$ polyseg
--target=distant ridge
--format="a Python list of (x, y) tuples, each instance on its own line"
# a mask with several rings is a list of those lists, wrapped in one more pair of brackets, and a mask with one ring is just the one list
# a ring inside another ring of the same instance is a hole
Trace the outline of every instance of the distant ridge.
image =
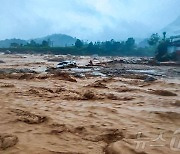
[[(162, 38), (162, 33), (165, 32), (167, 33), (167, 37), (173, 36), (180, 35), (180, 16), (178, 16), (173, 22), (169, 24), (158, 32), (158, 33)], [(147, 47), (149, 46), (148, 42), (148, 38), (146, 38), (142, 40), (136, 45), (139, 47), (143, 47), (141, 48)]]
[(50, 40), (52, 43), (53, 47), (60, 47), (71, 46), (75, 44), (76, 40), (77, 39), (70, 36), (63, 34), (53, 34), (51, 35), (50, 35), (40, 38), (33, 39), (34, 41), (38, 43), (42, 43), (43, 40), (47, 40), (46, 41)]
[(161, 34), (163, 32), (167, 32), (168, 37), (169, 36), (176, 35), (180, 35), (180, 16), (178, 17), (171, 23), (161, 30)]
[(60, 47), (71, 46), (75, 44), (76, 40), (77, 39), (70, 36), (63, 34), (51, 34), (53, 35), (49, 35), (44, 37), (27, 40), (17, 39), (14, 38), (12, 39), (1, 40), (0, 43), (0, 48), (6, 48), (10, 47), (11, 43), (16, 43), (24, 45), (31, 41), (32, 40), (33, 40), (37, 43), (41, 44), (43, 40), (49, 41), (48, 40), (51, 42), (51, 46), (56, 47)]
[(20, 46), (22, 44), (23, 45), (27, 44), (27, 41), (25, 40), (18, 39), (12, 38), (14, 39), (10, 39), (2, 40), (0, 42), (0, 48), (6, 48), (10, 47), (11, 43), (18, 43)]

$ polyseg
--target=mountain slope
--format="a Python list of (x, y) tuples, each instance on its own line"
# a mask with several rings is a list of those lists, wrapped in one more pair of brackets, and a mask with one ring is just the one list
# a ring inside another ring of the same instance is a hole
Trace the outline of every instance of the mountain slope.
[(176, 20), (171, 23), (161, 30), (161, 32), (167, 32), (168, 36), (175, 35), (180, 35), (180, 15)]
[[(48, 40), (51, 42), (51, 46), (56, 47), (60, 47), (71, 46), (75, 44), (76, 40), (77, 39), (70, 36), (62, 34), (54, 34), (52, 35), (51, 35), (40, 38), (30, 39), (33, 40), (37, 43), (41, 44), (43, 40), (49, 41)], [(0, 43), (0, 48), (6, 48), (10, 47), (11, 43), (16, 43), (20, 45), (20, 44), (24, 45), (28, 43), (29, 42), (31, 41), (29, 40), (13, 39), (8, 39), (4, 40), (1, 40)]]
[(36, 42), (41, 44), (43, 40), (50, 41), (51, 43), (52, 41), (53, 47), (60, 47), (71, 46), (75, 44), (76, 40), (76, 39), (70, 36), (62, 34), (52, 34), (54, 35), (50, 35), (45, 37), (34, 39), (32, 39)]
[(0, 48), (6, 48), (10, 47), (11, 43), (16, 43), (20, 45), (20, 44), (24, 45), (27, 44), (27, 41), (19, 39), (8, 39), (4, 40), (1, 40), (0, 43)]

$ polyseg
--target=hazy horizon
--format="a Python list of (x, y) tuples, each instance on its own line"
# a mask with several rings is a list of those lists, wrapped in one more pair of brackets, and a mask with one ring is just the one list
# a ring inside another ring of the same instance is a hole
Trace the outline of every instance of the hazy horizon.
[(30, 39), (44, 36), (52, 34), (59, 33), (68, 35), (82, 39), (91, 40), (107, 40), (112, 38), (118, 40), (128, 38), (126, 37), (144, 38), (155, 32), (159, 32), (163, 28), (176, 19), (180, 14), (180, 1), (178, 0), (130, 0), (68, 0), (69, 1), (60, 0), (1, 0), (0, 13), (0, 40), (13, 38)]

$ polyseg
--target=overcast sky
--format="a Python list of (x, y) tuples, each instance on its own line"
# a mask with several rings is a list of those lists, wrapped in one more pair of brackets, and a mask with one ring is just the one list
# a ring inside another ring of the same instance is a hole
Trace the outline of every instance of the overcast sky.
[(146, 37), (148, 35), (153, 32), (157, 32), (176, 19), (180, 14), (180, 0), (0, 0), (0, 39), (11, 38), (16, 38), (29, 39), (43, 36), (55, 33), (61, 33), (70, 35), (81, 39), (96, 40), (105, 40), (113, 38), (118, 40), (127, 38), (132, 36), (138, 38)]

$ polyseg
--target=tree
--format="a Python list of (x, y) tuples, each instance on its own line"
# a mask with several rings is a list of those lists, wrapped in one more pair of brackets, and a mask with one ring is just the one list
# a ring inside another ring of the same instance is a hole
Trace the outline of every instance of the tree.
[(38, 44), (33, 40), (31, 40), (29, 46), (34, 47), (36, 47)]
[(160, 42), (159, 43), (158, 47), (157, 45), (156, 57), (155, 55), (156, 60), (161, 61), (165, 61), (169, 59), (167, 59), (168, 55), (168, 47), (170, 42), (168, 41), (170, 40), (163, 40)]
[(10, 47), (15, 48), (19, 47), (20, 45), (17, 43), (12, 43), (11, 42)]
[(152, 34), (150, 38), (148, 40), (149, 45), (152, 46), (156, 46), (158, 43), (160, 39), (160, 35), (159, 37), (158, 33), (153, 33), (155, 34)]
[(77, 48), (81, 48), (83, 46), (83, 42), (81, 40), (77, 39), (75, 43), (75, 45)]
[(166, 32), (163, 32), (163, 39), (166, 40)]
[(49, 42), (44, 40), (42, 42), (42, 46), (44, 47), (48, 47), (49, 46)]
[(88, 49), (91, 50), (94, 48), (93, 42), (90, 42), (88, 45)]
[(106, 41), (105, 44), (105, 49), (108, 50), (112, 50), (112, 46), (111, 41)]
[(128, 38), (125, 44), (128, 50), (129, 49), (133, 49), (135, 45), (135, 41), (134, 38)]

